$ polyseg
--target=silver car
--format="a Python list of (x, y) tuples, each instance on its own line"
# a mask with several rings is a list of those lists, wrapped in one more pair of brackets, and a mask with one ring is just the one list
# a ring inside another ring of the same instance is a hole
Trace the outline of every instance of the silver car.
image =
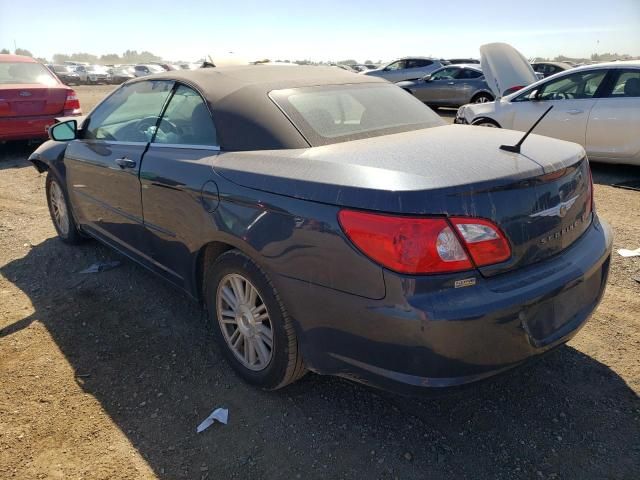
[(433, 107), (457, 107), (470, 103), (484, 103), (494, 101), (494, 96), (486, 82), (480, 66), (475, 64), (462, 64), (443, 67), (428, 75), (416, 80), (399, 82), (395, 84), (409, 92), (423, 102)]
[(421, 78), (443, 66), (439, 60), (425, 57), (406, 57), (394, 61), (384, 66), (371, 70), (367, 70), (360, 72), (363, 75), (376, 76), (387, 80), (391, 82), (397, 82), (405, 80), (411, 80)]

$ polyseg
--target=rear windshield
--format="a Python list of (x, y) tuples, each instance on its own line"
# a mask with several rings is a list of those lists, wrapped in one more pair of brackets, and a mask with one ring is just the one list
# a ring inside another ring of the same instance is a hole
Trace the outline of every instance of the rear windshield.
[(377, 83), (371, 84), (331, 85), (271, 91), (269, 96), (287, 115), (311, 145), (317, 146), (438, 126), (445, 124), (440, 117), (418, 100), (397, 86)]
[(0, 65), (0, 84), (40, 84), (48, 86), (54, 86), (59, 84), (56, 79), (45, 66), (37, 63), (13, 62), (2, 62)]

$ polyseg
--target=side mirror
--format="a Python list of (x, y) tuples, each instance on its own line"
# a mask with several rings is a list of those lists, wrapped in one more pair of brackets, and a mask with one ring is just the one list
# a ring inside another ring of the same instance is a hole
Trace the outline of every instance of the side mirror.
[(533, 90), (529, 95), (529, 99), (532, 101), (539, 101), (540, 99), (540, 91), (538, 90)]
[(52, 140), (59, 141), (70, 141), (76, 139), (77, 135), (77, 120), (68, 120), (63, 122), (55, 124), (50, 127), (48, 131), (49, 136)]
[(424, 76), (423, 79), (425, 82), (429, 82), (433, 80), (431, 74), (428, 74)]

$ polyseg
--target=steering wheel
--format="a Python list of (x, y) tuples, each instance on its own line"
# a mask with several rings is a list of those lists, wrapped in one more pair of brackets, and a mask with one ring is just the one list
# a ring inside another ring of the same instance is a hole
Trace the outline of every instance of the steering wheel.
[[(146, 135), (149, 133), (149, 128), (154, 127), (158, 120), (158, 116), (149, 116), (142, 119), (136, 124), (135, 129), (137, 132)], [(180, 129), (174, 123), (164, 117), (157, 128), (161, 130), (166, 133), (173, 133), (180, 136), (181, 132)]]

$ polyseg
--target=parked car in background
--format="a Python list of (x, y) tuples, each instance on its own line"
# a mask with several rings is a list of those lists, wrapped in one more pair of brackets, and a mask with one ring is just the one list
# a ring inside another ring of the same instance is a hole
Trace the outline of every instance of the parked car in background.
[(160, 67), (166, 71), (170, 71), (177, 70), (178, 68), (172, 64), (160, 62), (151, 62), (151, 65), (156, 65)]
[(121, 66), (110, 69), (111, 81), (112, 84), (120, 84), (131, 79), (136, 78), (133, 66)]
[(432, 110), (394, 85), (377, 78), (352, 74), (337, 68), (256, 65), (172, 72), (131, 80), (106, 98), (82, 122), (65, 121), (51, 128), (52, 138), (29, 158), (40, 171), (47, 171), (46, 196), (58, 237), (72, 245), (88, 234), (120, 251), (204, 302), (217, 348), (245, 381), (262, 388), (278, 389), (296, 380), (308, 369), (398, 391), (417, 391), (472, 382), (508, 370), (567, 342), (583, 326), (604, 294), (610, 262), (612, 240), (610, 230), (593, 209), (591, 176), (584, 150), (578, 145), (531, 134), (519, 154), (499, 149), (520, 139), (520, 132), (445, 124)]
[(82, 83), (87, 84), (96, 84), (103, 83), (105, 84), (110, 83), (110, 75), (107, 68), (101, 65), (79, 65), (75, 67), (75, 71), (78, 75)]
[(0, 54), (0, 141), (16, 140), (42, 139), (47, 137), (47, 128), (54, 123), (56, 117), (81, 115), (81, 110), (79, 101), (74, 90), (63, 84), (60, 79), (42, 64), (30, 57), (4, 54)]
[(445, 66), (422, 78), (417, 80), (399, 82), (395, 84), (404, 89), (421, 101), (432, 107), (457, 107), (469, 103), (484, 103), (494, 101), (494, 96), (486, 81), (479, 65), (460, 65)]
[(542, 79), (558, 73), (574, 68), (573, 66), (567, 63), (559, 62), (535, 62), (531, 64), (533, 69), (537, 73), (542, 74)]
[(74, 67), (67, 65), (47, 65), (47, 69), (48, 68), (66, 85), (79, 85), (82, 83), (80, 79), (80, 75), (76, 72)]
[(139, 77), (160, 73), (167, 71), (159, 65), (151, 64), (140, 64), (134, 66), (134, 76)]
[(382, 67), (376, 69), (361, 71), (362, 75), (376, 76), (392, 82), (397, 82), (405, 80), (411, 80), (423, 77), (428, 74), (443, 66), (439, 60), (431, 58), (421, 57), (408, 57), (396, 60)]
[(446, 62), (451, 65), (460, 64), (480, 64), (480, 60), (475, 59), (453, 58), (455, 59), (447, 59)]
[(536, 128), (536, 133), (577, 143), (583, 146), (592, 161), (640, 165), (640, 61), (621, 61), (574, 68), (535, 83), (494, 103), (481, 105), (466, 105), (459, 109), (455, 122), (461, 123), (526, 131), (550, 105), (554, 107)]
[(350, 66), (356, 70), (356, 71), (360, 72), (368, 70), (372, 70), (378, 68), (378, 65), (370, 64), (355, 64)]

